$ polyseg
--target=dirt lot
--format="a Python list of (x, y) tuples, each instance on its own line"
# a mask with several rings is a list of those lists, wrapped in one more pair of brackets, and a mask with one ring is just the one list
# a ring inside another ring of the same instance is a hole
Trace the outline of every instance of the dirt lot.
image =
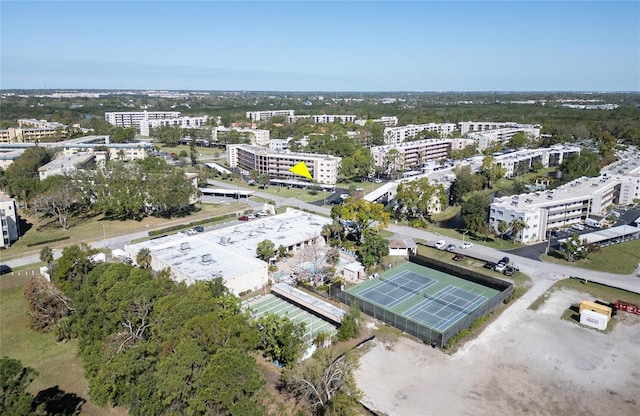
[(607, 334), (559, 319), (570, 305), (590, 296), (570, 289), (557, 290), (537, 311), (528, 310), (524, 304), (514, 304), (478, 337), (451, 356), (404, 337), (391, 346), (379, 343), (361, 358), (361, 366), (356, 376), (359, 387), (364, 393), (364, 404), (388, 415), (470, 415), (511, 414), (552, 415), (568, 414), (593, 415), (614, 414), (625, 415), (640, 414), (640, 316), (618, 312), (620, 321), (612, 332)]

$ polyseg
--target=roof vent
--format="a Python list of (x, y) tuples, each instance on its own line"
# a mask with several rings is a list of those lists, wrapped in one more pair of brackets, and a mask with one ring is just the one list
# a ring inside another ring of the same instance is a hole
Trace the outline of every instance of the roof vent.
[(225, 246), (229, 244), (230, 244), (232, 238), (224, 236), (220, 238), (220, 244)]
[(185, 251), (190, 249), (190, 246), (189, 242), (182, 242), (180, 246), (180, 250)]
[(201, 261), (206, 264), (211, 263), (213, 260), (211, 256), (211, 254), (205, 254), (201, 256)]

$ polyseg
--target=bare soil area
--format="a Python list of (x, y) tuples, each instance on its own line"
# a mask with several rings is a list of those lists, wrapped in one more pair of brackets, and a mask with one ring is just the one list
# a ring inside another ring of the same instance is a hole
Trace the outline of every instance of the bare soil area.
[(605, 333), (561, 319), (562, 313), (572, 304), (590, 296), (571, 289), (562, 289), (554, 292), (536, 312), (514, 304), (476, 338), (451, 355), (406, 338), (401, 338), (394, 344), (379, 342), (361, 358), (361, 364), (356, 376), (358, 384), (364, 395), (363, 401), (368, 407), (389, 415), (467, 415), (512, 414), (555, 415), (574, 414), (599, 416), (605, 414), (633, 415), (640, 414), (640, 316), (619, 312), (616, 318), (620, 321), (611, 333)]

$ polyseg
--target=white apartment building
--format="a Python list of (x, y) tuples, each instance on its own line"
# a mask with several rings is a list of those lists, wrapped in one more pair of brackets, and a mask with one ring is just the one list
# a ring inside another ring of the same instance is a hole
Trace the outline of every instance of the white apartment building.
[(7, 248), (15, 241), (19, 238), (19, 223), (17, 213), (17, 207), (15, 199), (8, 197), (7, 195), (0, 191), (0, 226), (2, 230), (2, 240), (0, 243), (0, 248)]
[(386, 127), (393, 127), (397, 126), (398, 122), (398, 120), (397, 116), (383, 116), (381, 117), (382, 118), (366, 120), (368, 119), (359, 119), (355, 121), (355, 125), (356, 124), (363, 126), (365, 125), (367, 121), (369, 121), (382, 124)]
[(518, 124), (514, 122), (488, 122), (484, 121), (480, 122), (476, 121), (465, 121), (458, 123), (458, 128), (463, 136), (470, 132), (476, 132), (483, 131), (500, 129), (501, 128), (516, 127)]
[(500, 128), (493, 130), (486, 130), (478, 132), (470, 132), (465, 137), (475, 140), (479, 151), (481, 152), (490, 147), (495, 143), (499, 142), (505, 144), (517, 133), (523, 133), (531, 135), (536, 138), (540, 137), (540, 127), (531, 125), (514, 125), (516, 126)]
[(619, 160), (601, 171), (602, 175), (610, 176), (621, 181), (619, 200), (619, 204), (629, 205), (640, 199), (640, 153), (636, 148), (632, 150), (617, 154)]
[(388, 127), (384, 129), (384, 143), (388, 145), (403, 143), (407, 137), (414, 137), (422, 131), (437, 132), (442, 137), (446, 137), (454, 131), (456, 130), (456, 125), (452, 123), (428, 123), (430, 124), (411, 125), (395, 127)]
[(285, 151), (288, 149), (288, 144), (290, 140), (291, 139), (273, 139), (268, 142), (268, 146), (270, 150), (276, 151), (280, 152)]
[(105, 112), (105, 120), (114, 126), (126, 128), (129, 127), (135, 127), (138, 134), (140, 134), (140, 123), (144, 120), (153, 120), (164, 119), (179, 118), (181, 113), (178, 111), (142, 111), (138, 112)]
[(557, 166), (564, 162), (569, 156), (580, 153), (581, 148), (577, 146), (557, 145), (549, 148), (529, 149), (502, 154), (494, 157), (495, 164), (504, 169), (506, 178), (522, 175), (530, 171), (535, 163), (539, 162), (544, 168)]
[(489, 222), (497, 232), (499, 220), (510, 223), (516, 218), (524, 221), (526, 228), (515, 239), (524, 243), (533, 243), (545, 240), (547, 231), (551, 229), (567, 227), (575, 223), (580, 223), (591, 214), (598, 215), (604, 215), (608, 207), (617, 202), (621, 183), (619, 179), (607, 176), (602, 176), (593, 178), (582, 177), (553, 190), (495, 198), (490, 207)]
[(358, 120), (356, 115), (329, 115), (325, 114), (323, 115), (295, 115), (287, 116), (286, 121), (288, 123), (295, 123), (299, 119), (311, 119), (314, 124), (332, 123), (336, 121), (340, 121), (342, 123), (350, 122), (354, 123)]
[(254, 122), (267, 121), (274, 117), (281, 116), (288, 117), (295, 116), (295, 110), (269, 110), (267, 111), (260, 111), (246, 112), (246, 118), (247, 118)]
[(270, 139), (270, 131), (262, 129), (257, 129), (234, 127), (229, 128), (227, 127), (214, 127), (212, 130), (212, 140), (215, 142), (219, 142), (220, 140), (218, 133), (222, 132), (226, 132), (235, 131), (242, 134), (246, 134), (250, 139), (252, 144), (263, 146), (269, 145)]
[(206, 116), (190, 117), (164, 118), (165, 119), (144, 119), (140, 121), (139, 129), (140, 135), (148, 137), (150, 134), (151, 129), (167, 126), (172, 127), (178, 127), (182, 129), (197, 128), (201, 128), (205, 126), (209, 117), (205, 115)]
[(262, 147), (250, 145), (227, 145), (227, 160), (230, 167), (243, 169), (249, 171), (254, 170), (260, 174), (266, 174), (272, 179), (280, 179), (300, 181), (304, 178), (289, 171), (289, 169), (300, 162), (304, 162), (312, 176), (314, 181), (320, 184), (334, 185), (337, 181), (341, 158), (328, 155), (290, 152), (278, 152)]
[(421, 140), (396, 144), (371, 147), (371, 153), (377, 167), (385, 167), (385, 158), (390, 151), (395, 149), (400, 153), (403, 159), (402, 165), (406, 168), (418, 166), (426, 161), (446, 158), (450, 150), (457, 150), (462, 149), (473, 142), (466, 139), (426, 139)]
[(0, 130), (0, 143), (36, 143), (60, 140), (66, 136), (66, 129), (60, 128), (39, 128), (19, 127), (17, 128), (9, 128), (4, 130)]

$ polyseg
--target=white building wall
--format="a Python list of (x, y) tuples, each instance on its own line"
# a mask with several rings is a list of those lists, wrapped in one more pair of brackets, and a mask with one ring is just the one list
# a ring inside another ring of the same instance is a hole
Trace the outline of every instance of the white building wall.
[(140, 135), (148, 137), (151, 129), (167, 126), (174, 127), (178, 127), (183, 129), (194, 128), (201, 128), (205, 126), (209, 117), (205, 115), (206, 116), (194, 117), (183, 117), (159, 119), (144, 119), (140, 121)]
[(0, 248), (6, 248), (10, 246), (12, 242), (17, 240), (19, 237), (19, 232), (17, 210), (17, 205), (14, 198), (10, 198), (6, 195), (0, 192), (0, 226), (2, 233), (2, 238), (0, 241)]

